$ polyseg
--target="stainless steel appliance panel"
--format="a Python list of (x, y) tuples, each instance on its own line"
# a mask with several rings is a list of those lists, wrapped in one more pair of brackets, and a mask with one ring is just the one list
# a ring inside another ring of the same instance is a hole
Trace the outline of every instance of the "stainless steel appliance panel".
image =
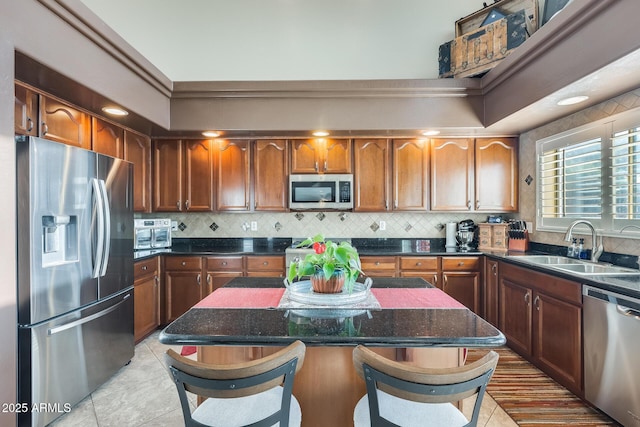
[(289, 176), (289, 209), (353, 209), (353, 175), (349, 174), (311, 174), (307, 175), (303, 174), (293, 174)]
[(63, 414), (102, 384), (127, 363), (134, 356), (134, 341), (132, 324), (133, 308), (133, 291), (128, 291), (55, 319), (29, 327), (23, 327), (19, 329), (21, 355), (31, 354), (31, 364), (22, 364), (19, 373), (21, 381), (18, 391), (19, 402), (30, 402), (30, 406), (47, 403), (47, 411), (20, 414), (19, 425), (44, 426)]
[(17, 182), (18, 202), (18, 292), (20, 324), (32, 324), (74, 310), (96, 300), (98, 295), (98, 280), (92, 276), (93, 256), (90, 240), (86, 238), (94, 227), (91, 207), (94, 196), (90, 177), (95, 176), (96, 170), (95, 154), (87, 151), (32, 138), (29, 143), (17, 143), (17, 169), (19, 173)]
[(640, 340), (640, 300), (584, 285), (583, 290), (584, 363), (585, 396), (587, 400), (609, 415), (624, 426), (640, 426), (640, 382), (638, 378), (640, 371)]
[(133, 230), (133, 188), (132, 184), (133, 165), (120, 159), (99, 155), (97, 159), (98, 163), (97, 179), (100, 186), (104, 185), (105, 195), (102, 206), (105, 224), (104, 228), (96, 227), (97, 232), (104, 229), (102, 262), (99, 273), (100, 278), (99, 283), (98, 298), (104, 298), (121, 291), (133, 285)]

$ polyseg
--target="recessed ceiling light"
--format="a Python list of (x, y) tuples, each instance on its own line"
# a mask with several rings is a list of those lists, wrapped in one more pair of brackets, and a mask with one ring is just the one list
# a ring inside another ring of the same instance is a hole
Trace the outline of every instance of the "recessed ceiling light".
[(440, 134), (440, 131), (436, 130), (426, 130), (421, 132), (421, 134), (424, 136), (434, 136)]
[(111, 107), (106, 107), (102, 108), (102, 111), (108, 114), (118, 116), (125, 116), (129, 114), (128, 111), (125, 110), (121, 108), (117, 107), (109, 106)]
[(590, 97), (582, 95), (584, 96), (576, 96), (563, 99), (557, 102), (557, 105), (565, 106), (580, 103), (586, 101)]
[(222, 134), (218, 131), (205, 131), (201, 133), (203, 136), (208, 137), (215, 138), (220, 136)]
[(314, 136), (319, 137), (324, 137), (329, 135), (329, 132), (325, 131), (315, 131), (311, 134)]

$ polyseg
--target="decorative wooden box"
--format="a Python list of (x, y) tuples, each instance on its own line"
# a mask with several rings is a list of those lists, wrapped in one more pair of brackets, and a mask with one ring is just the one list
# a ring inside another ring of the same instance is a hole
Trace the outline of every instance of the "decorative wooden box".
[(482, 250), (499, 251), (508, 251), (508, 224), (504, 223), (482, 223), (478, 224), (479, 230), (479, 242), (478, 249)]
[[(497, 65), (517, 47), (521, 45), (537, 28), (537, 0), (502, 0), (456, 22), (456, 38), (439, 46), (439, 78), (456, 77), (470, 77), (485, 73)], [(504, 17), (486, 24), (484, 22), (500, 16)], [(514, 7), (521, 9), (510, 13)], [(503, 12), (509, 13), (505, 16)]]

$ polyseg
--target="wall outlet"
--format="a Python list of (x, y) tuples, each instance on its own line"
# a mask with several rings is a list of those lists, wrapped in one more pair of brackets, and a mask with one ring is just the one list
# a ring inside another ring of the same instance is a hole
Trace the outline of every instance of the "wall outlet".
[(386, 221), (379, 221), (379, 229), (382, 231), (386, 230)]
[(256, 231), (258, 230), (258, 226), (257, 221), (251, 221), (251, 229), (252, 231)]
[(178, 225), (177, 221), (171, 221), (171, 230), (174, 231), (178, 231)]

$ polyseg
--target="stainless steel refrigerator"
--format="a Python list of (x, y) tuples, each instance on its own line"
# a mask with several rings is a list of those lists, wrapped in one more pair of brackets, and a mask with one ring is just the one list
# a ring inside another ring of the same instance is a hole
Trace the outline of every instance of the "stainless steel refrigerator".
[(78, 148), (32, 137), (16, 137), (17, 192), (18, 318), (18, 396), (21, 407), (18, 422), (20, 426), (44, 426), (63, 414), (111, 377), (115, 372), (130, 361), (134, 354), (133, 321), (133, 254), (132, 165), (125, 161)]

